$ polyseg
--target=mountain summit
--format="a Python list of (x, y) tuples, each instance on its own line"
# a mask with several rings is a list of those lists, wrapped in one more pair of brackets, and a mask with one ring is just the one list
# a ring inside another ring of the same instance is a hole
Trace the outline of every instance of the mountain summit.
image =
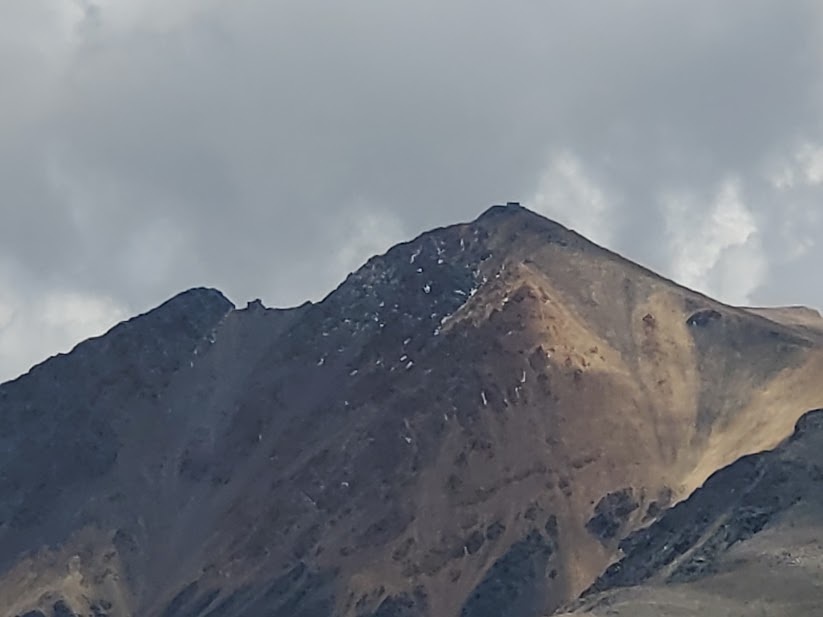
[[(774, 448), (790, 436), (803, 412), (822, 406), (823, 331), (805, 311), (733, 308), (683, 288), (516, 204), (493, 207), (471, 223), (436, 229), (370, 260), (321, 302), (283, 311), (254, 303), (239, 311), (216, 290), (191, 290), (0, 387), (0, 617), (258, 617), (537, 617), (559, 609), (596, 610), (570, 604), (588, 589), (588, 597), (626, 583), (608, 566), (640, 549), (625, 540), (665, 525), (711, 475), (747, 455)], [(630, 584), (645, 583), (651, 575), (631, 578)]]

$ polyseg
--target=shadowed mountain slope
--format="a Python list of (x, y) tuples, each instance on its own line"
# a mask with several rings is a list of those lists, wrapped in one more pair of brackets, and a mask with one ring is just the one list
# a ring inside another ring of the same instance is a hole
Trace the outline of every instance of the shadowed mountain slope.
[(821, 336), (816, 327), (724, 305), (680, 287), (519, 206), (493, 207), (474, 222), (435, 230), (372, 259), (321, 302), (287, 310), (268, 310), (257, 302), (237, 311), (217, 291), (192, 290), (0, 388), (0, 616), (55, 615), (207, 617), (530, 617), (550, 612), (590, 587), (620, 554), (619, 542), (689, 495), (716, 471), (749, 454), (773, 448), (789, 435), (802, 412), (823, 401)]

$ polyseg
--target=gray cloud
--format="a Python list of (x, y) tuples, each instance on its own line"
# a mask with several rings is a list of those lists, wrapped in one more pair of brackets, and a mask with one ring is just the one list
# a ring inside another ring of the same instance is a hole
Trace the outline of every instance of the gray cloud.
[(426, 228), (472, 217), (492, 202), (519, 199), (635, 259), (731, 302), (823, 304), (823, 290), (808, 286), (823, 251), (818, 242), (823, 169), (821, 7), (813, 0), (680, 1), (626, 0), (603, 2), (450, 0), (446, 2), (144, 0), (9, 0), (0, 9), (0, 77), (4, 86), (0, 131), (0, 378), (14, 375), (39, 359), (194, 284), (217, 285), (238, 303), (259, 296), (274, 306), (320, 297), (369, 255)]

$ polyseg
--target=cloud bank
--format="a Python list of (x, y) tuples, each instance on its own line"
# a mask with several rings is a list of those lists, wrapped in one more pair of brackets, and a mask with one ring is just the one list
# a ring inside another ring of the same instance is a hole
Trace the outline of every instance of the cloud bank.
[(822, 6), (813, 0), (695, 0), (687, 1), (621, 0), (606, 3), (463, 0), (400, 2), (308, 0), (6, 0), (0, 7), (0, 77), (4, 86), (0, 129), (0, 379), (12, 377), (44, 357), (193, 285), (216, 285), (238, 303), (259, 296), (272, 306), (320, 298), (369, 255), (430, 227), (472, 218), (491, 203), (517, 199), (639, 262), (729, 302), (823, 305), (823, 290), (811, 285), (821, 256), (819, 203), (823, 191)]

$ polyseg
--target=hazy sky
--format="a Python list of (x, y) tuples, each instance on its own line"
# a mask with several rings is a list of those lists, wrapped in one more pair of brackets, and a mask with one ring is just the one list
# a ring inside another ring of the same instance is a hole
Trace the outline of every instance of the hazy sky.
[(193, 285), (217, 286), (239, 305), (259, 296), (271, 307), (320, 298), (370, 255), (434, 226), (470, 219), (495, 202), (517, 200), (662, 273), (729, 302), (823, 305), (823, 288), (817, 278), (823, 258), (823, 39), (823, 4), (818, 0), (497, 0), (1, 0), (0, 16), (0, 379), (14, 377), (33, 363)]

